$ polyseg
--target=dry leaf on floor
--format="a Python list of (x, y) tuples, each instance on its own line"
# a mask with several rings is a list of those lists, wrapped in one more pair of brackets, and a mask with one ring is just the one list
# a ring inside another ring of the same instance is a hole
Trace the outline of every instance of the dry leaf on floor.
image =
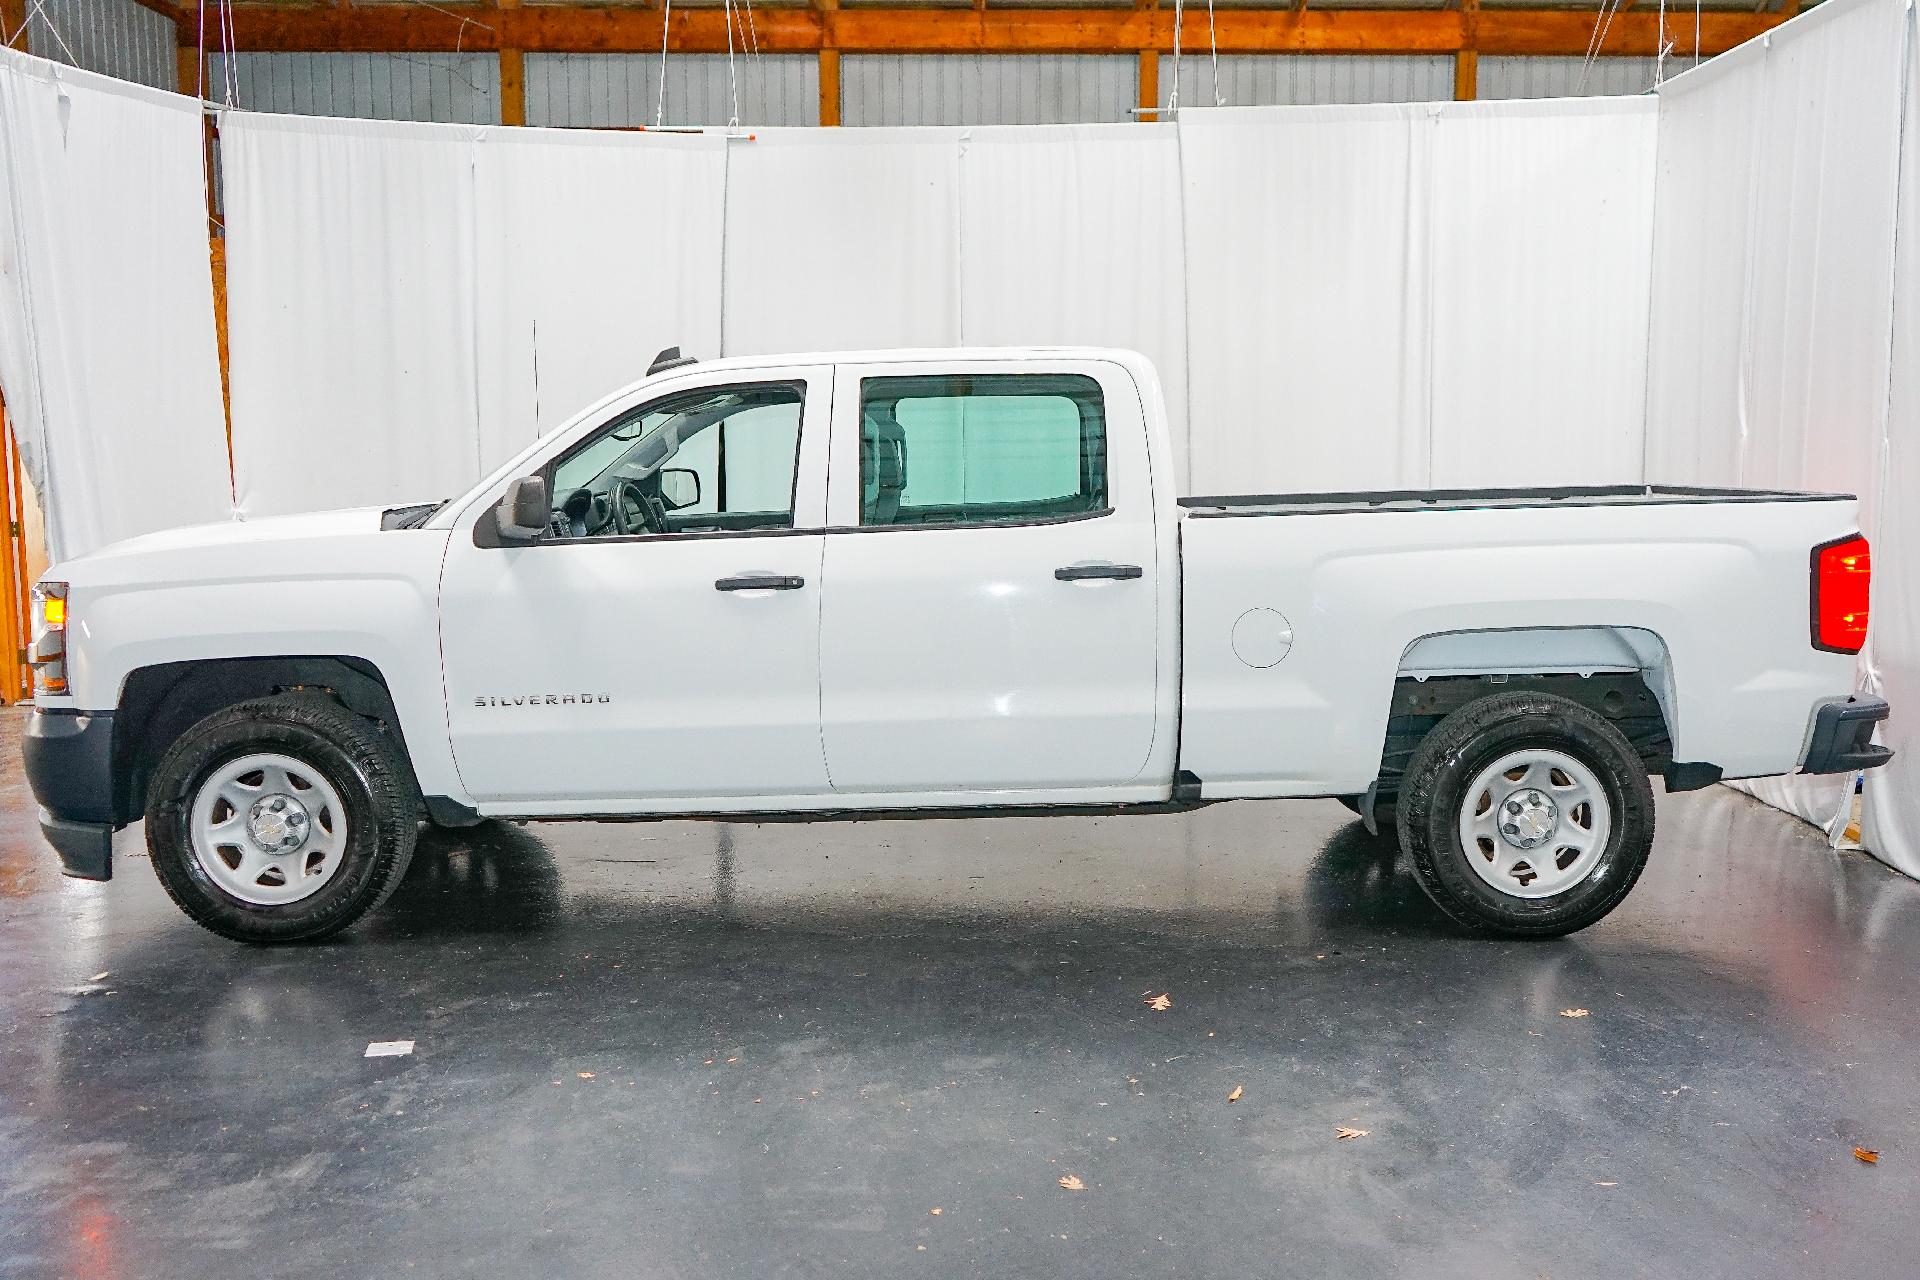
[(1865, 1164), (1877, 1164), (1880, 1153), (1876, 1150), (1856, 1146), (1853, 1150), (1854, 1157)]
[(1144, 1002), (1149, 1008), (1155, 1011), (1168, 1011), (1172, 1006), (1172, 1001), (1169, 993), (1162, 993), (1155, 996), (1148, 997)]
[(930, 1214), (934, 1216), (940, 1216), (943, 1212), (942, 1207), (935, 1206), (930, 1209)]
[(104, 982), (110, 975), (110, 971), (103, 971), (92, 976), (88, 981), (94, 983)]
[(1341, 1140), (1348, 1140), (1368, 1136), (1370, 1131), (1346, 1126), (1336, 1126), (1336, 1139)]
[(578, 1077), (583, 1080), (592, 1080), (596, 1078), (595, 1073), (591, 1072), (583, 1071), (577, 1073)]
[(1236, 1085), (1225, 1100), (1230, 1104), (1239, 1101), (1243, 1095), (1244, 1091), (1243, 1086), (1236, 1084)]
[(1071, 1191), (1082, 1191), (1088, 1188), (1083, 1180), (1076, 1175), (1070, 1174), (1061, 1177), (1057, 1180), (1059, 1187)]
[(1559, 1016), (1567, 1018), (1582, 1018), (1590, 1016), (1590, 1010), (1583, 1007), (1578, 1007), (1561, 1010)]

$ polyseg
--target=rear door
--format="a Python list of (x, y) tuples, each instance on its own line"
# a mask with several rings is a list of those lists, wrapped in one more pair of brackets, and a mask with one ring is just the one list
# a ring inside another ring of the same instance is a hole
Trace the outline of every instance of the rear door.
[(828, 771), (835, 793), (865, 796), (907, 792), (964, 803), (988, 793), (1095, 793), (1136, 782), (1149, 760), (1155, 737), (1160, 581), (1144, 422), (1138, 393), (1125, 369), (1098, 360), (927, 364), (842, 365), (836, 371), (829, 521), (822, 574), (821, 717)]

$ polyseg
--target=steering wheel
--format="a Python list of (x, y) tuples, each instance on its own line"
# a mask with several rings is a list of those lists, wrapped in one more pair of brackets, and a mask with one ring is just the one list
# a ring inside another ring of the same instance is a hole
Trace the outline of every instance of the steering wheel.
[[(668, 532), (665, 519), (664, 507), (648, 496), (635, 479), (622, 479), (616, 482), (609, 494), (614, 524), (621, 535), (643, 533), (664, 534)], [(641, 528), (635, 528), (636, 519)]]

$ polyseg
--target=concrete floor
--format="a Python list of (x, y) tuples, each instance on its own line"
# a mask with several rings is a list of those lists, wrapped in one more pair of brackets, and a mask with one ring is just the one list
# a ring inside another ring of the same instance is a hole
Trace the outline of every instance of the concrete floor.
[[(37, 838), (7, 712), (0, 749), (0, 1276), (1089, 1276), (1912, 1276), (1920, 1211), (1920, 887), (1861, 856), (1830, 854), (1812, 830), (1723, 789), (1661, 800), (1662, 837), (1646, 879), (1614, 917), (1570, 941), (1520, 944), (1457, 937), (1394, 858), (1330, 802), (1226, 805), (1181, 817), (800, 825), (494, 826), (426, 839), (403, 890), (379, 914), (331, 944), (273, 951), (234, 946), (194, 927), (165, 900), (130, 831), (113, 884), (64, 882)], [(368, 1041), (411, 1038), (413, 1057), (366, 1060)]]

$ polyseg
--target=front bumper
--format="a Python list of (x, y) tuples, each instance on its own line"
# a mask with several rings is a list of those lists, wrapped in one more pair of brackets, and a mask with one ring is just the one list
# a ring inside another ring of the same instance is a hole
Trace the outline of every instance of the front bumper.
[(84, 879), (107, 880), (111, 878), (111, 838), (117, 826), (114, 799), (113, 752), (113, 715), (109, 712), (75, 712), (35, 708), (30, 718), (22, 746), (25, 773), (41, 808), (40, 817), (43, 834), (59, 856), (64, 874)]
[(1882, 766), (1893, 756), (1892, 749), (1870, 742), (1874, 726), (1888, 717), (1890, 707), (1883, 698), (1854, 695), (1845, 701), (1826, 704), (1817, 710), (1807, 752), (1800, 772), (1807, 774), (1828, 774), (1847, 773)]

